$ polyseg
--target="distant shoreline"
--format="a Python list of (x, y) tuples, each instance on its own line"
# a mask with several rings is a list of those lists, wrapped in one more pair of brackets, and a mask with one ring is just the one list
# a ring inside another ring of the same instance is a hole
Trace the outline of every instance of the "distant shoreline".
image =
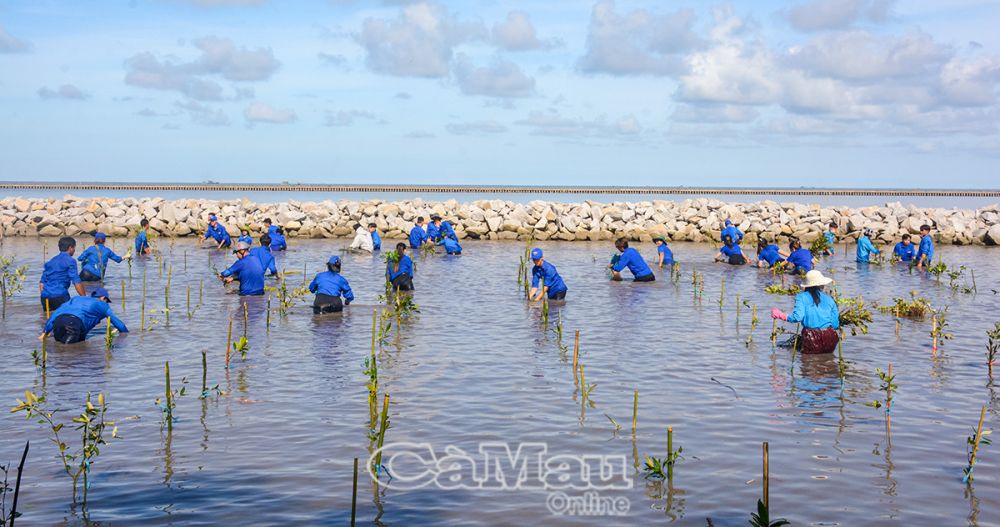
[(929, 197), (949, 197), (1000, 198), (1000, 189), (888, 189), (826, 188), (719, 187), (597, 186), (538, 186), (516, 185), (406, 185), (384, 184), (269, 184), (149, 183), (143, 184), (99, 182), (94, 183), (74, 182), (0, 182), (0, 190), (107, 191), (175, 191), (270, 192), (410, 193), (430, 192), (435, 193), (559, 194), (691, 195), (804, 196)]

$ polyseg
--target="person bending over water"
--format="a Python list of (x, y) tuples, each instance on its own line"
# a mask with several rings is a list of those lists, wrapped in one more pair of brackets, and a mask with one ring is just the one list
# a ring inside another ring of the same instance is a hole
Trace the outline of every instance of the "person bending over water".
[(235, 280), (239, 280), (239, 296), (262, 296), (264, 292), (264, 282), (265, 278), (263, 268), (258, 257), (250, 256), (250, 245), (241, 242), (233, 252), (237, 257), (237, 261), (220, 274), (220, 278), (227, 284)]
[(335, 254), (327, 261), (327, 271), (317, 274), (309, 285), (309, 291), (315, 294), (313, 309), (314, 314), (341, 312), (344, 305), (349, 305), (355, 298), (347, 280), (341, 274), (341, 258)]
[(416, 220), (413, 228), (411, 228), (408, 239), (412, 249), (419, 249), (424, 243), (428, 242), (428, 235), (423, 225), (425, 221), (424, 217), (420, 216)]
[(823, 287), (833, 281), (817, 270), (807, 272), (802, 283), (803, 292), (796, 295), (792, 313), (785, 313), (777, 308), (772, 308), (771, 317), (795, 323), (801, 323), (803, 328), (799, 342), (802, 353), (832, 353), (840, 340), (837, 331), (839, 327), (839, 311), (836, 301), (823, 291)]
[(412, 259), (406, 253), (406, 244), (402, 242), (397, 243), (395, 253), (399, 256), (393, 261), (387, 261), (386, 276), (394, 291), (413, 291), (414, 288), (413, 283), (414, 272)]
[(455, 237), (448, 236), (440, 239), (435, 245), (440, 245), (444, 246), (447, 254), (452, 255), (462, 255), (462, 248)]
[(273, 225), (270, 218), (265, 218), (263, 224), (271, 241), (270, 246), (270, 251), (282, 251), (287, 249), (287, 244), (284, 235), (283, 229), (279, 226)]
[(217, 216), (214, 214), (209, 214), (209, 224), (202, 241), (212, 239), (217, 245), (217, 249), (228, 248), (231, 244), (231, 238), (226, 229), (218, 220)]
[(744, 256), (740, 247), (734, 243), (734, 240), (731, 236), (727, 235), (723, 238), (724, 244), (715, 258), (715, 261), (720, 262), (725, 262), (731, 265), (743, 265), (747, 263), (746, 257)]
[(636, 249), (629, 247), (628, 241), (624, 238), (618, 238), (615, 242), (616, 249), (621, 253), (616, 261), (609, 264), (608, 268), (612, 270), (612, 280), (617, 281), (622, 281), (621, 272), (627, 267), (634, 277), (634, 282), (650, 282), (655, 281), (655, 276), (651, 270)]
[(777, 264), (784, 261), (779, 246), (775, 244), (770, 244), (765, 240), (761, 239), (758, 241), (757, 256), (757, 266), (761, 268), (772, 268)]
[(792, 266), (792, 273), (801, 274), (807, 273), (812, 270), (815, 260), (812, 254), (809, 250), (802, 247), (801, 243), (796, 239), (792, 239), (789, 244), (789, 254), (786, 262)]
[(102, 281), (106, 273), (108, 260), (112, 260), (118, 263), (122, 262), (123, 258), (115, 254), (113, 250), (105, 246), (106, 236), (103, 232), (97, 232), (94, 236), (94, 245), (86, 249), (78, 258), (81, 263), (80, 277), (82, 281)]
[(734, 225), (730, 219), (725, 219), (724, 226), (720, 233), (720, 240), (725, 240), (726, 236), (728, 236), (733, 240), (734, 244), (739, 245), (742, 241), (744, 236), (742, 232)]
[(554, 265), (544, 260), (543, 251), (539, 248), (535, 248), (531, 251), (530, 256), (534, 264), (532, 271), (532, 279), (531, 288), (529, 292), (529, 300), (534, 301), (541, 300), (543, 295), (547, 294), (548, 299), (553, 300), (564, 300), (568, 289), (566, 285)]
[(77, 297), (62, 305), (51, 314), (39, 339), (44, 340), (48, 334), (52, 334), (57, 342), (71, 344), (84, 341), (90, 331), (106, 318), (110, 319), (111, 324), (121, 333), (125, 333), (129, 331), (126, 325), (111, 311), (109, 293), (104, 287), (96, 287), (89, 297), (83, 296)]
[(371, 253), (374, 251), (374, 245), (371, 234), (369, 229), (361, 226), (361, 224), (354, 224), (355, 236), (348, 249), (365, 251)]
[(911, 262), (914, 258), (915, 252), (915, 248), (911, 242), (911, 236), (908, 234), (904, 234), (899, 242), (895, 245), (893, 253), (901, 262)]

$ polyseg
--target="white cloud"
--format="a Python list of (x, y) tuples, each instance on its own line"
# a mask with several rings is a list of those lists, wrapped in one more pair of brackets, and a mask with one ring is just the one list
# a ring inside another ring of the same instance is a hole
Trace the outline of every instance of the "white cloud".
[(683, 55), (702, 46), (703, 42), (693, 28), (696, 18), (694, 10), (686, 9), (663, 15), (655, 14), (641, 9), (622, 15), (616, 14), (614, 0), (602, 0), (593, 7), (587, 39), (587, 51), (580, 61), (580, 68), (586, 72), (622, 75), (648, 74), (655, 75), (670, 75), (683, 71)]
[(175, 102), (175, 106), (188, 114), (194, 123), (205, 126), (227, 126), (231, 123), (228, 115), (220, 109), (212, 108), (198, 102), (189, 100)]
[(474, 67), (462, 56), (455, 69), (455, 76), (462, 93), (469, 95), (481, 95), (500, 98), (527, 97), (534, 94), (535, 83), (534, 79), (525, 75), (515, 63), (498, 59), (490, 65), (485, 67)]
[(375, 120), (376, 116), (371, 112), (359, 110), (350, 110), (346, 111), (327, 112), (325, 122), (326, 126), (331, 127), (343, 127), (352, 125), (357, 119)]
[(759, 116), (759, 112), (752, 107), (732, 104), (702, 105), (680, 104), (675, 109), (671, 116), (671, 122), (714, 122), (718, 123), (737, 122), (749, 122), (754, 120)]
[(489, 135), (503, 133), (507, 131), (507, 127), (495, 121), (490, 120), (486, 121), (476, 121), (466, 122), (450, 123), (445, 127), (449, 132), (456, 135)]
[(491, 32), (492, 42), (498, 47), (510, 51), (523, 51), (553, 48), (560, 44), (554, 40), (543, 41), (539, 39), (527, 13), (520, 11), (510, 11), (505, 20), (494, 25)]
[(827, 33), (804, 45), (790, 48), (787, 53), (788, 63), (812, 74), (842, 79), (869, 80), (883, 80), (887, 78), (926, 76), (940, 70), (954, 55), (954, 49), (950, 46), (935, 42), (931, 36), (922, 32), (914, 32), (901, 37), (887, 36), (878, 36), (866, 31), (854, 30), (850, 31)]
[(482, 37), (486, 32), (481, 23), (463, 23), (453, 18), (441, 7), (435, 4), (417, 3), (403, 8), (395, 20), (369, 18), (364, 21), (361, 33), (354, 38), (366, 50), (366, 63), (371, 70), (380, 73), (397, 76), (438, 78), (447, 76), (455, 47), (461, 43)]
[(277, 109), (267, 104), (259, 102), (255, 102), (246, 107), (243, 114), (249, 126), (255, 123), (278, 124), (285, 124), (293, 122), (297, 120), (297, 116), (293, 109)]
[(322, 52), (318, 53), (318, 58), (326, 64), (331, 66), (342, 67), (346, 65), (347, 61), (347, 57), (341, 54), (332, 54)]
[(415, 130), (403, 135), (404, 138), (413, 139), (427, 139), (436, 138), (435, 134), (428, 132), (424, 130)]
[(882, 22), (888, 18), (895, 0), (812, 0), (793, 8), (786, 14), (791, 26), (801, 31), (816, 31), (851, 27), (859, 21), (866, 20), (873, 22)]
[(8, 33), (4, 27), (0, 24), (0, 53), (18, 53), (27, 52), (32, 49), (31, 43), (25, 40), (19, 39)]
[[(229, 39), (208, 36), (195, 40), (192, 44), (202, 52), (197, 59), (190, 62), (178, 62), (174, 59), (168, 58), (161, 60), (151, 52), (140, 53), (125, 60), (125, 83), (135, 86), (150, 89), (177, 91), (190, 98), (198, 100), (224, 100), (222, 85), (209, 77), (216, 77), (235, 82), (247, 82), (267, 80), (276, 72), (280, 65), (270, 48), (249, 49), (245, 47), (238, 47)], [(252, 94), (244, 90), (237, 89), (231, 98), (243, 98)]]
[(532, 112), (525, 118), (517, 121), (513, 124), (529, 128), (531, 134), (536, 135), (585, 138), (617, 138), (622, 139), (639, 135), (643, 129), (635, 115), (626, 115), (609, 122), (604, 115), (592, 120), (578, 119), (563, 116), (556, 112)]
[(84, 100), (89, 98), (89, 95), (76, 86), (71, 84), (64, 84), (55, 89), (51, 89), (47, 87), (42, 87), (37, 90), (38, 95), (43, 99), (56, 99), (79, 100)]

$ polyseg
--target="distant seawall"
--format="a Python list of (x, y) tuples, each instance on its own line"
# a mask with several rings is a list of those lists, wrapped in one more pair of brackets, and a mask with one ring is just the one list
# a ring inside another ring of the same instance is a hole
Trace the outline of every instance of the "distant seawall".
[(234, 237), (242, 226), (248, 226), (254, 234), (260, 232), (265, 217), (284, 227), (291, 238), (329, 238), (353, 236), (352, 225), (374, 222), (385, 239), (405, 239), (416, 217), (438, 214), (451, 222), (462, 239), (609, 240), (621, 236), (645, 242), (660, 234), (670, 240), (717, 241), (723, 220), (730, 219), (753, 241), (759, 237), (783, 243), (792, 236), (807, 242), (819, 237), (831, 222), (838, 223), (840, 238), (856, 236), (864, 227), (874, 230), (876, 240), (889, 244), (905, 233), (917, 234), (921, 224), (930, 224), (938, 243), (1000, 245), (1000, 213), (996, 204), (978, 209), (920, 208), (896, 204), (857, 208), (763, 201), (751, 203), (728, 203), (709, 198), (602, 203), (591, 201), (568, 203), (535, 200), (525, 204), (497, 199), (470, 201), (379, 200), (255, 203), (245, 199), (228, 200), (140, 198), (67, 198), (5, 198), (0, 201), (0, 221), (3, 236), (41, 236), (86, 235), (99, 230), (120, 238), (136, 231), (142, 218), (148, 218), (152, 229), (161, 236), (194, 236), (205, 231), (208, 215), (215, 212)]

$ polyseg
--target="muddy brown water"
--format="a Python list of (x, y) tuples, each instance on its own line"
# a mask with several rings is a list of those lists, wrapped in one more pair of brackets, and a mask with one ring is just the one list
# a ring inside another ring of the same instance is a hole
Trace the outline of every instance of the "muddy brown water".
[[(893, 318), (876, 312), (870, 333), (845, 339), (846, 378), (839, 379), (836, 356), (795, 356), (769, 342), (771, 306), (790, 311), (792, 299), (762, 293), (774, 279), (767, 271), (710, 263), (714, 249), (709, 245), (673, 244), (683, 275), (675, 286), (664, 269), (653, 284), (610, 283), (603, 268), (614, 249), (607, 243), (540, 243), (570, 287), (566, 303), (552, 305), (547, 329), (541, 322), (539, 306), (527, 306), (515, 278), (524, 243), (466, 241), (461, 257), (417, 256), (415, 300), (421, 311), (393, 331), (379, 353), (380, 391), (392, 394), (386, 445), (427, 444), (439, 459), (460, 449), (479, 462), (479, 471), (453, 471), (416, 489), (390, 482), (376, 490), (370, 477), (359, 477), (358, 522), (362, 525), (707, 525), (746, 525), (761, 493), (761, 441), (770, 442), (770, 512), (797, 525), (1000, 525), (1000, 445), (982, 446), (971, 487), (961, 482), (966, 440), (986, 403), (986, 430), (1000, 425), (997, 388), (987, 379), (984, 333), (1000, 319), (998, 251), (979, 247), (937, 248), (946, 262), (975, 269), (978, 294), (962, 294), (937, 281), (894, 266), (857, 266), (843, 246), (819, 267), (835, 278), (842, 293), (885, 303), (914, 289), (946, 312), (952, 339), (931, 350), (930, 321), (903, 320), (897, 338)], [(353, 457), (366, 461), (371, 448), (364, 358), (370, 353), (372, 318), (382, 287), (383, 263), (375, 256), (345, 255), (344, 271), (358, 298), (343, 314), (315, 317), (304, 300), (267, 326), (264, 299), (248, 301), (250, 353), (225, 368), (226, 322), (234, 316), (234, 339), (243, 333), (242, 306), (211, 274), (210, 264), (224, 269), (232, 254), (197, 248), (192, 241), (159, 242), (165, 264), (162, 277), (155, 259), (120, 265), (113, 264), (105, 282), (115, 298), (114, 309), (133, 330), (106, 353), (102, 333), (75, 347), (50, 344), (44, 372), (30, 358), (43, 322), (36, 291), (44, 251), (39, 240), (7, 239), (1, 251), (31, 265), (25, 289), (10, 301), (0, 332), (0, 404), (10, 408), (27, 388), (43, 394), (66, 421), (82, 407), (88, 392), (105, 393), (122, 438), (111, 440), (93, 466), (88, 520), (101, 525), (272, 525), (347, 524), (350, 519)], [(83, 524), (82, 513), (71, 505), (71, 486), (42, 425), (0, 411), (0, 463), (17, 462), (26, 439), (33, 441), (21, 488), (19, 525)], [(496, 488), (496, 466), (506, 467), (508, 487), (518, 479), (509, 460), (484, 471), (482, 444), (546, 446), (545, 456), (608, 456), (625, 464), (618, 487), (588, 495), (584, 478), (572, 478), (574, 489), (538, 489), (530, 465), (520, 489)], [(297, 240), (277, 259), (292, 285), (301, 285), (303, 263), (311, 277), (345, 241)], [(671, 483), (645, 480), (640, 471), (644, 455), (664, 456), (669, 425), (682, 452)], [(163, 362), (169, 361), (175, 388), (187, 377), (187, 394), (178, 400), (172, 432), (166, 430), (155, 399), (164, 393)], [(891, 443), (886, 436), (884, 413), (864, 404), (884, 397), (874, 370), (891, 364), (899, 387), (893, 402)], [(623, 516), (554, 515), (563, 500), (589, 497), (622, 505)], [(573, 332), (578, 329), (586, 382), (595, 385), (585, 406), (572, 369)], [(199, 399), (202, 351), (208, 351), (208, 385), (219, 383), (226, 395)], [(417, 477), (415, 454), (394, 460), (395, 483)], [(748, 346), (752, 310), (742, 305), (737, 321), (736, 295), (758, 308), (759, 323)], [(147, 332), (139, 331), (143, 270), (147, 276)], [(704, 272), (705, 292), (700, 301), (692, 294), (691, 271)], [(638, 434), (632, 440), (631, 419), (634, 388), (639, 390)], [(172, 265), (169, 321), (162, 311), (168, 266)], [(567, 350), (561, 350), (553, 331), (561, 315)], [(202, 282), (201, 303), (187, 320), (186, 290), (196, 306)], [(485, 474), (495, 478), (482, 489), (474, 482)], [(654, 246), (642, 243), (639, 250), (652, 259)], [(385, 463), (404, 446), (387, 447)], [(724, 277), (723, 307), (717, 304)]]

